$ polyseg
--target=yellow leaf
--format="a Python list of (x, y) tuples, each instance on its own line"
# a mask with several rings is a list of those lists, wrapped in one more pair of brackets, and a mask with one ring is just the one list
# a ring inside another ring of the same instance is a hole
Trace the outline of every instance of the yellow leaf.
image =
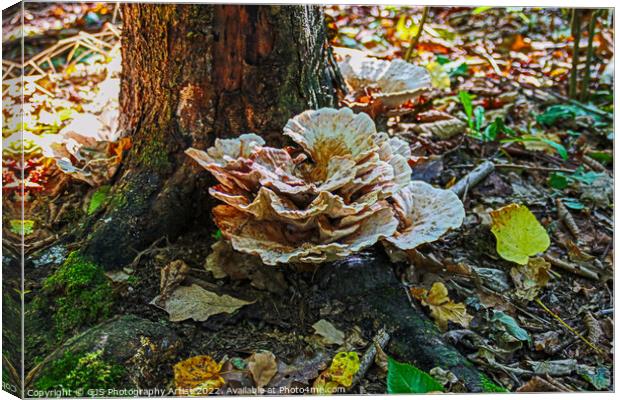
[(442, 65), (437, 62), (431, 62), (426, 65), (426, 68), (429, 73), (431, 77), (431, 82), (434, 87), (440, 89), (450, 89), (450, 77), (447, 71)]
[(538, 296), (540, 289), (547, 285), (551, 275), (549, 273), (551, 265), (542, 257), (530, 258), (527, 265), (520, 265), (511, 269), (511, 276), (517, 289), (515, 293), (517, 297), (531, 301)]
[(356, 374), (360, 367), (360, 363), (358, 355), (356, 352), (338, 352), (333, 360), (330, 367), (322, 372), (314, 382), (313, 387), (316, 391), (317, 394), (333, 394), (341, 387), (347, 388), (351, 386), (354, 375)]
[(500, 256), (506, 260), (510, 261), (523, 265), (527, 264), (529, 257), (545, 251), (550, 246), (550, 240), (546, 231), (527, 207), (522, 205), (512, 204), (491, 212), (490, 213), (492, 219), (491, 230), (495, 236), (497, 241), (497, 251)]
[(443, 283), (439, 282), (435, 282), (432, 286), (430, 292), (422, 288), (410, 288), (411, 294), (425, 306), (431, 310), (431, 315), (436, 322), (438, 326), (442, 331), (446, 331), (448, 321), (452, 321), (466, 328), (473, 317), (467, 314), (465, 305), (462, 303), (456, 303), (449, 298), (447, 289)]
[(189, 358), (174, 365), (174, 378), (176, 389), (187, 390), (192, 395), (208, 395), (225, 384), (224, 378), (220, 374), (222, 363), (216, 363), (210, 356), (202, 355)]

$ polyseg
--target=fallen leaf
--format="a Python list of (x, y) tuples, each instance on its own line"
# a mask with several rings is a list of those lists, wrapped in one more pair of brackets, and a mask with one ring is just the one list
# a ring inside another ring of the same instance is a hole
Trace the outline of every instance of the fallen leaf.
[(413, 130), (416, 132), (422, 133), (436, 137), (443, 140), (449, 139), (459, 134), (465, 134), (467, 127), (467, 123), (459, 119), (451, 117), (450, 118), (416, 125)]
[(611, 383), (610, 378), (610, 372), (608, 368), (602, 367), (593, 367), (585, 365), (577, 365), (577, 373), (582, 376), (585, 380), (592, 384), (596, 390), (607, 390)]
[(355, 375), (360, 367), (360, 363), (358, 355), (356, 352), (339, 352), (333, 359), (330, 367), (321, 373), (312, 386), (316, 390), (316, 394), (332, 394), (338, 392), (340, 387), (347, 388), (351, 386), (354, 374)]
[(275, 355), (268, 351), (260, 351), (251, 355), (247, 361), (248, 368), (253, 378), (257, 388), (262, 388), (267, 385), (277, 372), (277, 365)]
[(550, 331), (535, 335), (534, 336), (534, 346), (537, 351), (543, 351), (552, 355), (555, 350), (555, 348), (560, 342), (559, 333), (555, 331)]
[(546, 380), (538, 376), (534, 376), (528, 382), (517, 388), (516, 392), (551, 392), (566, 391), (564, 389), (552, 384)]
[(381, 347), (377, 342), (373, 342), (373, 346), (375, 347), (376, 353), (374, 359), (375, 364), (385, 373), (389, 372), (388, 371), (388, 357)]
[(490, 212), (492, 218), (491, 231), (495, 235), (497, 242), (497, 251), (500, 256), (506, 260), (510, 261), (523, 265), (527, 264), (529, 257), (545, 251), (550, 246), (550, 240), (546, 231), (527, 207), (523, 205), (512, 204)]
[(271, 381), (269, 387), (272, 388), (291, 388), (298, 385), (305, 386), (309, 384), (310, 380), (315, 379), (319, 374), (319, 372), (327, 367), (330, 358), (324, 353), (318, 352), (310, 358), (300, 357), (288, 365), (278, 359), (278, 371)]
[(388, 357), (387, 390), (389, 394), (421, 393), (438, 392), (443, 392), (443, 386), (430, 375), (414, 366), (406, 363), (400, 363)]
[(448, 291), (444, 284), (440, 282), (435, 282), (429, 291), (423, 288), (412, 288), (410, 293), (425, 306), (429, 307), (432, 316), (439, 327), (442, 331), (446, 331), (448, 321), (452, 321), (466, 328), (473, 317), (467, 314), (465, 305), (462, 303), (456, 303), (448, 297)]
[(325, 319), (321, 319), (312, 326), (314, 329), (316, 334), (322, 336), (322, 342), (328, 345), (332, 344), (343, 345), (345, 336), (343, 332), (334, 327), (334, 325)]
[(518, 298), (531, 301), (536, 297), (537, 297), (541, 289), (546, 286), (550, 278), (550, 273), (551, 265), (542, 257), (530, 258), (527, 265), (519, 265), (511, 269), (511, 276), (516, 287), (515, 294)]
[(526, 361), (532, 368), (533, 372), (537, 375), (543, 375), (547, 374), (551, 376), (562, 376), (569, 375), (574, 372), (577, 368), (577, 361), (574, 359), (565, 359), (563, 360), (533, 361)]
[(492, 322), (499, 322), (510, 335), (521, 341), (525, 341), (530, 342), (531, 340), (529, 333), (524, 329), (519, 326), (516, 320), (512, 317), (500, 311), (495, 311), (491, 319)]
[(447, 89), (449, 90), (451, 86), (450, 81), (450, 77), (448, 72), (446, 68), (437, 62), (433, 62), (427, 63), (426, 68), (430, 75), (432, 86), (438, 89)]
[(160, 274), (160, 295), (158, 298), (158, 303), (164, 303), (169, 296), (185, 279), (190, 270), (189, 266), (182, 260), (176, 260), (171, 262), (161, 269)]
[[(231, 313), (245, 305), (252, 304), (253, 302), (241, 300), (227, 295), (220, 295), (206, 290), (195, 284), (189, 286), (181, 286), (174, 290), (162, 307), (170, 316), (170, 321), (176, 322), (185, 320), (190, 318), (196, 321), (206, 321), (210, 316), (222, 313)], [(160, 305), (160, 295), (154, 299), (152, 303), (156, 305)]]
[(220, 374), (222, 363), (215, 362), (210, 356), (201, 355), (187, 359), (176, 364), (173, 366), (175, 387), (181, 390), (188, 391), (192, 395), (206, 395), (212, 393), (224, 385), (225, 381)]

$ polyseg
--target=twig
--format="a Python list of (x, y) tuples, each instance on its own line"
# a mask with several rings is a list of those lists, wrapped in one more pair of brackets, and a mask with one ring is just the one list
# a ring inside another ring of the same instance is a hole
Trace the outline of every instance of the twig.
[(574, 44), (573, 42), (572, 64), (569, 82), (568, 94), (571, 99), (575, 99), (577, 92), (577, 71), (579, 63), (579, 45), (580, 39), (581, 17), (581, 10), (577, 9), (573, 9), (572, 12), (571, 35), (573, 38)]
[(582, 161), (586, 164), (592, 169), (599, 172), (607, 172), (607, 168), (597, 161), (590, 157), (586, 155), (582, 155)]
[(588, 28), (588, 41), (586, 58), (586, 62), (584, 72), (584, 76), (582, 82), (582, 86), (580, 94), (580, 101), (584, 102), (588, 100), (590, 96), (589, 92), (589, 88), (591, 73), (591, 66), (593, 55), (593, 39), (596, 22), (598, 15), (598, 10), (596, 10), (591, 12), (591, 17)]
[(566, 271), (571, 272), (577, 275), (594, 280), (601, 280), (598, 273), (579, 265), (572, 264), (568, 262), (546, 254), (543, 257), (554, 266), (558, 267)]
[(535, 301), (541, 308), (547, 312), (563, 326), (566, 328), (599, 354), (604, 355), (604, 351), (592, 343), (588, 340), (582, 335), (573, 328), (567, 324), (564, 320), (552, 311), (538, 298), (536, 298)]
[(362, 357), (360, 361), (360, 368), (354, 376), (350, 387), (353, 387), (358, 384), (361, 379), (366, 373), (374, 361), (377, 351), (375, 343), (382, 349), (384, 349), (390, 339), (390, 335), (382, 328), (375, 336)]
[(580, 231), (577, 225), (572, 216), (560, 198), (556, 199), (556, 204), (558, 216), (558, 219), (564, 223), (572, 235), (579, 241), (580, 235)]
[(464, 194), (465, 190), (478, 184), (492, 172), (494, 171), (495, 167), (494, 163), (490, 161), (485, 161), (470, 172), (466, 176), (462, 178), (454, 185), (450, 189), (460, 197)]
[(483, 58), (487, 61), (494, 71), (496, 75), (501, 76), (502, 76), (502, 72), (499, 67), (496, 61), (492, 56), (484, 47), (480, 46), (479, 47), (479, 51), (478, 49), (474, 49), (474, 53), (475, 53)]
[(572, 169), (562, 168), (547, 167), (516, 164), (503, 164), (495, 163), (495, 168), (502, 169), (500, 168), (515, 169), (520, 169), (537, 171), (552, 172), (560, 172), (572, 174), (576, 171)]
[(423, 9), (423, 13), (421, 19), (420, 24), (416, 33), (411, 39), (407, 51), (405, 55), (405, 61), (410, 62), (413, 55), (413, 51), (417, 47), (419, 40), (424, 28), (424, 25), (428, 16), (429, 8), (431, 7), (425, 6)]

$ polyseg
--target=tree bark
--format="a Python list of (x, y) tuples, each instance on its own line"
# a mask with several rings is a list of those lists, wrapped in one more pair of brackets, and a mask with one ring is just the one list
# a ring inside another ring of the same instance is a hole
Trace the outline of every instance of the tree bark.
[(238, 136), (243, 133), (254, 132), (264, 137), (270, 145), (283, 145), (281, 129), (289, 118), (305, 109), (336, 105), (332, 70), (328, 61), (325, 29), (320, 8), (313, 6), (196, 5), (127, 4), (123, 6), (123, 27), (122, 48), (123, 67), (120, 99), (121, 117), (120, 125), (132, 140), (132, 148), (117, 179), (105, 213), (86, 224), (87, 237), (83, 252), (107, 268), (118, 268), (130, 261), (138, 251), (163, 236), (174, 237), (191, 227), (191, 222), (209, 223), (206, 190), (210, 178), (183, 153), (188, 147), (207, 148), (218, 138)]

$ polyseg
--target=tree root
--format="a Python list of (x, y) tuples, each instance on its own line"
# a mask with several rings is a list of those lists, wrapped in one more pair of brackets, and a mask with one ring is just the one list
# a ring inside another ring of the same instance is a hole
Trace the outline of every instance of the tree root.
[(320, 275), (324, 277), (320, 286), (330, 300), (338, 300), (347, 305), (361, 325), (376, 331), (384, 327), (391, 337), (386, 351), (394, 357), (428, 371), (436, 366), (452, 372), (462, 381), (470, 392), (483, 392), (481, 380), (483, 375), (462, 355), (453, 347), (446, 343), (434, 323), (425, 316), (420, 309), (412, 307), (405, 289), (397, 279), (390, 262), (384, 254), (375, 254), (352, 257), (321, 269)]

